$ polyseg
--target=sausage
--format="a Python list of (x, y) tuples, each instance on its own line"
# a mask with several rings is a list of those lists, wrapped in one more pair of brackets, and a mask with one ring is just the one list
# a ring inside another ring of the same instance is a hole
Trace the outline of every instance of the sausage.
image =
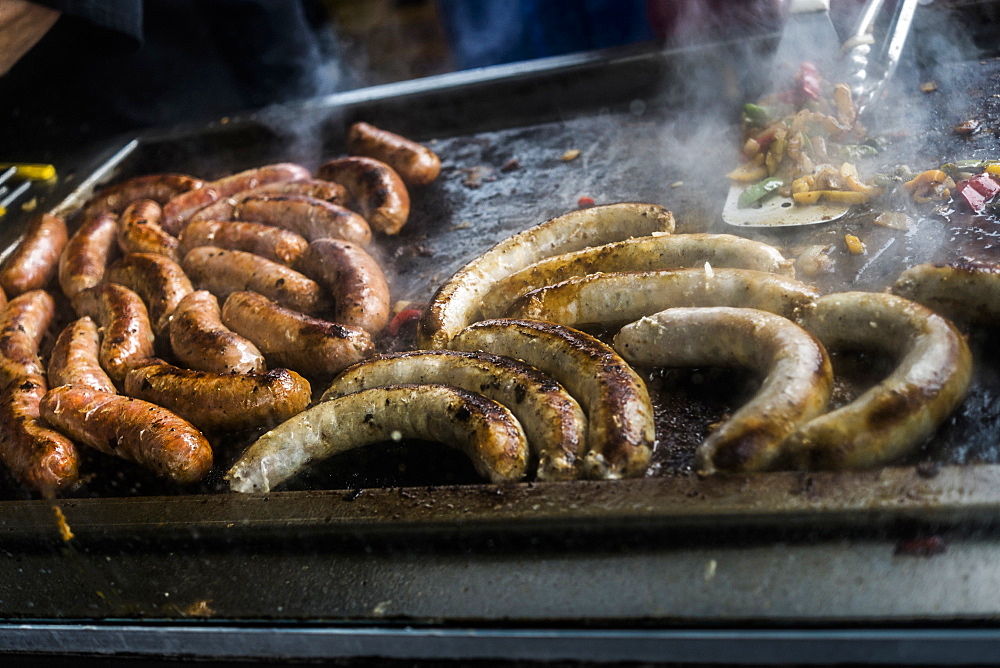
[(57, 273), (59, 259), (67, 240), (67, 230), (65, 222), (62, 218), (45, 213), (34, 216), (28, 225), (24, 235), (11, 254), (0, 263), (0, 285), (8, 297), (14, 297), (30, 290), (44, 288)]
[(214, 294), (221, 300), (225, 300), (231, 293), (243, 290), (250, 290), (261, 294), (289, 309), (312, 315), (325, 311), (329, 308), (329, 304), (319, 284), (293, 269), (254, 254), (207, 246), (193, 249), (185, 255), (181, 265), (195, 285)]
[(305, 409), (311, 400), (311, 386), (302, 376), (287, 369), (273, 369), (265, 373), (241, 374), (222, 374), (180, 368), (156, 359), (152, 359), (131, 367), (124, 381), (124, 394), (148, 401), (169, 409), (203, 430), (238, 430), (273, 427)]
[(770, 470), (778, 465), (782, 441), (799, 425), (823, 412), (830, 398), (833, 385), (833, 373), (827, 352), (812, 335), (788, 319), (759, 310), (723, 307), (696, 307), (692, 308), (672, 308), (641, 319), (624, 327), (615, 337), (614, 347), (630, 364), (648, 367), (679, 367), (722, 366), (747, 368), (763, 378), (757, 394), (729, 417), (706, 438), (696, 452), (695, 470), (703, 476), (719, 471), (738, 472)]
[(131, 289), (142, 298), (148, 309), (148, 315), (153, 325), (154, 332), (158, 335), (165, 333), (174, 310), (182, 298), (193, 291), (191, 281), (178, 263), (163, 255), (151, 253), (129, 253), (115, 262), (106, 270), (105, 281), (122, 285)]
[(344, 325), (362, 328), (374, 335), (382, 331), (389, 321), (390, 305), (390, 290), (385, 276), (377, 261), (361, 247), (346, 241), (331, 239), (320, 239), (310, 243), (308, 248), (297, 268), (323, 285), (334, 300), (333, 320)]
[(1000, 265), (964, 259), (952, 264), (921, 264), (903, 271), (891, 289), (893, 293), (924, 305), (950, 319), (978, 325), (995, 326), (1000, 322)]
[(194, 248), (205, 246), (213, 246), (225, 249), (245, 251), (293, 267), (307, 250), (308, 243), (303, 237), (289, 230), (252, 222), (205, 220), (190, 222), (181, 233), (179, 250), (182, 256)]
[(266, 224), (290, 230), (310, 241), (322, 238), (337, 238), (368, 246), (371, 240), (371, 228), (364, 218), (342, 206), (307, 196), (297, 195), (285, 195), (283, 196), (253, 197), (245, 199), (235, 207), (234, 217), (241, 220)]
[(634, 238), (546, 258), (498, 281), (484, 297), (481, 306), (482, 316), (488, 318), (503, 317), (516, 298), (530, 291), (575, 277), (601, 272), (643, 271), (699, 267), (707, 263), (712, 267), (740, 268), (794, 276), (793, 263), (785, 259), (777, 249), (766, 244), (737, 236), (724, 234), (661, 234)]
[(970, 383), (972, 367), (971, 355), (965, 340), (949, 321), (925, 307), (899, 296), (878, 293), (848, 292), (825, 295), (800, 315), (799, 324), (812, 333), (830, 350), (876, 351), (898, 359), (898, 364), (890, 375), (851, 402), (802, 425), (786, 439), (783, 447), (790, 462), (796, 467), (812, 469), (851, 469), (878, 466), (898, 459), (916, 450), (963, 400)]
[(134, 462), (160, 476), (182, 485), (196, 483), (207, 474), (213, 463), (212, 449), (205, 437), (192, 425), (165, 408), (140, 400), (86, 387), (65, 385), (50, 390), (41, 401), (40, 410), (45, 420), (71, 436), (74, 440), (102, 452)]
[(814, 301), (819, 295), (813, 287), (785, 276), (750, 270), (721, 268), (708, 271), (704, 269), (687, 269), (641, 272), (596, 274), (575, 278), (530, 292), (515, 301), (509, 311), (510, 317), (547, 320), (570, 326), (609, 326), (620, 325), (669, 308), (688, 306), (726, 306), (759, 309), (790, 318), (802, 307)]
[(584, 333), (553, 323), (507, 319), (480, 321), (463, 330), (452, 342), (453, 349), (489, 352), (522, 360), (561, 383), (580, 404), (588, 417), (587, 446), (582, 465), (585, 476), (592, 478), (621, 478), (642, 476), (648, 467), (655, 436), (653, 411), (646, 387), (639, 376), (611, 347)]
[(202, 187), (175, 196), (164, 205), (162, 226), (169, 234), (178, 234), (191, 216), (201, 209), (221, 199), (229, 197), (239, 192), (269, 183), (294, 181), (312, 178), (310, 172), (304, 167), (291, 163), (277, 163), (247, 170), (209, 182), (204, 183)]
[(117, 236), (117, 217), (110, 213), (102, 213), (85, 220), (65, 245), (60, 257), (58, 270), (59, 282), (64, 294), (71, 299), (82, 290), (93, 287), (102, 281), (108, 263), (116, 249), (115, 244)]
[(549, 220), (501, 241), (460, 269), (438, 289), (418, 325), (417, 337), (418, 345), (423, 348), (447, 348), (449, 341), (465, 327), (479, 318), (480, 301), (496, 281), (535, 262), (547, 257), (637, 236), (649, 235), (655, 232), (673, 232), (675, 223), (672, 214), (661, 206), (650, 204), (622, 203), (577, 210)]
[(141, 199), (148, 199), (163, 205), (176, 196), (184, 192), (203, 187), (204, 181), (184, 174), (166, 173), (139, 176), (104, 189), (88, 201), (83, 210), (82, 216), (85, 225), (91, 218), (105, 214), (120, 214), (132, 203)]
[(47, 389), (43, 366), (37, 354), (40, 342), (54, 315), (55, 305), (53, 298), (44, 290), (31, 290), (13, 299), (0, 315), (0, 459), (20, 483), (45, 496), (50, 496), (74, 486), (78, 479), (79, 459), (76, 447), (68, 438), (46, 426), (39, 416), (39, 404)]
[(353, 365), (337, 376), (322, 396), (321, 402), (363, 390), (396, 384), (445, 384), (478, 393), (507, 407), (524, 429), (531, 452), (537, 460), (537, 479), (541, 481), (570, 480), (579, 477), (578, 457), (586, 440), (586, 419), (579, 405), (559, 383), (530, 366), (512, 358), (486, 353), (443, 351), (415, 351), (384, 355)]
[(397, 385), (366, 390), (324, 402), (294, 417), (262, 436), (247, 449), (225, 476), (233, 491), (245, 493), (269, 491), (313, 464), (333, 455), (374, 443), (400, 439), (416, 439), (443, 443), (460, 450), (469, 458), (479, 474), (495, 484), (521, 480), (527, 473), (528, 449), (522, 428), (505, 407), (478, 394), (445, 385)]
[(439, 176), (441, 165), (439, 157), (428, 147), (399, 135), (363, 122), (356, 122), (350, 127), (347, 137), (348, 152), (354, 155), (377, 159), (387, 164), (395, 170), (407, 185), (426, 185), (432, 182)]
[(200, 210), (191, 217), (189, 223), (210, 220), (232, 220), (235, 214), (235, 208), (241, 202), (247, 199), (255, 197), (265, 199), (274, 196), (301, 195), (323, 200), (336, 204), (343, 204), (346, 200), (346, 189), (336, 183), (315, 179), (270, 183), (237, 193), (233, 196), (222, 199)]
[(152, 357), (154, 349), (154, 336), (145, 304), (138, 294), (125, 286), (114, 283), (104, 283), (76, 294), (71, 303), (79, 317), (88, 316), (95, 320), (103, 331), (99, 358), (101, 366), (115, 382), (122, 382), (128, 369), (134, 363)]
[(309, 376), (332, 375), (372, 354), (374, 346), (368, 333), (363, 329), (341, 325), (314, 318), (285, 308), (256, 293), (244, 291), (231, 293), (223, 305), (221, 318), (227, 327), (250, 340), (259, 348), (271, 366), (287, 367)]
[(136, 252), (161, 254), (177, 262), (179, 256), (178, 249), (179, 243), (177, 238), (167, 233), (159, 224), (162, 214), (160, 206), (153, 200), (143, 199), (134, 202), (128, 206), (118, 219), (117, 237), (119, 248), (125, 253)]
[(66, 385), (82, 386), (109, 393), (117, 393), (113, 383), (101, 367), (99, 359), (100, 340), (97, 326), (91, 317), (85, 316), (68, 324), (59, 335), (49, 357), (48, 368), (48, 382), (51, 387)]
[(264, 371), (264, 357), (252, 342), (226, 328), (221, 319), (221, 310), (216, 297), (209, 292), (199, 290), (186, 295), (178, 304), (168, 326), (172, 352), (181, 363), (192, 369), (217, 373), (247, 373)]
[(388, 165), (378, 160), (364, 157), (348, 157), (328, 161), (317, 170), (317, 178), (338, 183), (347, 189), (350, 208), (359, 212), (374, 230), (389, 235), (397, 235), (407, 221), (410, 211), (410, 198), (406, 187), (399, 175)]

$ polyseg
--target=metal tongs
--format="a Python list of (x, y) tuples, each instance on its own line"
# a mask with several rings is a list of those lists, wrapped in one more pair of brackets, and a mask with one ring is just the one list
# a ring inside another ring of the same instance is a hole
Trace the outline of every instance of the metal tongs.
[[(851, 87), (856, 109), (859, 115), (867, 111), (897, 67), (919, 0), (896, 0), (892, 20), (881, 50), (874, 62), (871, 56), (875, 42), (874, 27), (885, 0), (868, 0), (861, 11), (857, 25), (851, 35), (840, 47), (840, 61), (843, 65), (843, 81)], [(829, 222), (845, 215), (850, 208), (848, 204), (826, 203), (804, 206), (796, 205), (791, 198), (772, 195), (749, 207), (739, 205), (739, 200), (747, 185), (737, 183), (731, 187), (723, 209), (723, 220), (730, 225), (748, 227), (774, 227), (797, 226)]]

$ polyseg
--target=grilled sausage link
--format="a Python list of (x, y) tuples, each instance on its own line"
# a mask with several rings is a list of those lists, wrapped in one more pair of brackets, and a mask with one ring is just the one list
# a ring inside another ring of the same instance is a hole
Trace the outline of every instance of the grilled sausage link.
[(336, 204), (343, 204), (346, 200), (346, 189), (336, 183), (315, 179), (270, 183), (237, 193), (233, 196), (222, 199), (200, 210), (190, 218), (189, 223), (212, 220), (226, 221), (234, 219), (236, 206), (241, 202), (250, 198), (264, 198), (294, 195), (306, 196)]
[(217, 373), (248, 373), (264, 371), (264, 357), (252, 342), (226, 328), (221, 319), (221, 310), (216, 297), (209, 292), (198, 290), (187, 295), (179, 302), (169, 325), (169, 334), (172, 351), (181, 363), (192, 369)]
[(177, 238), (167, 233), (159, 224), (162, 214), (160, 206), (153, 200), (144, 199), (134, 202), (128, 206), (118, 219), (118, 229), (117, 238), (119, 247), (125, 254), (135, 252), (161, 254), (175, 261), (179, 259), (178, 247), (179, 243)]
[(322, 396), (322, 402), (359, 391), (396, 384), (444, 384), (479, 393), (507, 407), (522, 426), (533, 454), (537, 460), (536, 478), (541, 481), (570, 480), (579, 477), (578, 457), (586, 437), (586, 419), (579, 405), (559, 383), (530, 366), (512, 358), (484, 353), (442, 351), (415, 351), (384, 355), (353, 365), (336, 377)]
[(30, 290), (45, 288), (57, 273), (60, 256), (67, 241), (67, 230), (65, 222), (62, 218), (45, 213), (35, 215), (28, 225), (24, 235), (11, 254), (0, 263), (0, 285), (8, 297), (14, 297)]
[(483, 299), (481, 309), (484, 318), (502, 317), (518, 297), (536, 289), (575, 277), (601, 272), (645, 271), (700, 267), (708, 263), (711, 267), (739, 268), (794, 276), (793, 263), (785, 259), (776, 248), (763, 243), (728, 234), (660, 234), (651, 236), (633, 238), (600, 246), (588, 248), (543, 259), (496, 282)]
[(153, 200), (162, 206), (174, 197), (184, 192), (202, 187), (204, 182), (194, 177), (182, 174), (167, 173), (139, 176), (104, 189), (88, 201), (83, 210), (82, 216), (85, 225), (91, 218), (104, 214), (120, 214), (132, 203), (141, 199)]
[(649, 204), (623, 203), (577, 210), (549, 220), (500, 242), (461, 268), (438, 289), (418, 326), (418, 345), (423, 348), (447, 348), (449, 341), (468, 325), (478, 319), (481, 300), (497, 280), (547, 257), (637, 236), (649, 235), (655, 232), (672, 232), (675, 226), (673, 215), (661, 206)]
[(234, 292), (226, 299), (222, 309), (222, 320), (227, 327), (253, 342), (261, 351), (270, 365), (289, 368), (309, 376), (332, 375), (372, 354), (374, 346), (368, 332), (359, 328), (349, 327), (310, 317), (304, 314), (284, 308), (263, 296), (253, 292)]
[(100, 341), (97, 325), (90, 317), (85, 316), (68, 324), (59, 335), (49, 357), (48, 368), (48, 380), (51, 387), (66, 385), (80, 386), (111, 393), (117, 392), (113, 383), (101, 367), (99, 359)]
[(194, 483), (202, 479), (212, 467), (213, 455), (211, 447), (203, 435), (193, 426), (167, 409), (148, 402), (87, 387), (66, 385), (49, 390), (41, 401), (40, 411), (45, 420), (71, 436), (74, 440), (102, 452), (134, 462), (160, 476), (182, 485)]
[(374, 230), (389, 235), (398, 234), (407, 221), (410, 211), (410, 199), (408, 191), (400, 176), (388, 165), (378, 160), (364, 157), (349, 157), (328, 161), (317, 170), (317, 178), (334, 182), (344, 186), (348, 193), (350, 208), (359, 212)]
[(328, 310), (329, 304), (319, 284), (295, 270), (257, 255), (241, 251), (232, 251), (209, 246), (193, 249), (185, 255), (182, 264), (184, 270), (198, 288), (207, 290), (223, 301), (232, 293), (244, 290), (256, 291), (288, 309), (312, 315)]
[(76, 294), (71, 303), (79, 317), (88, 316), (95, 320), (103, 331), (99, 357), (101, 366), (115, 382), (122, 382), (129, 367), (136, 362), (152, 357), (154, 349), (154, 337), (147, 310), (140, 296), (130, 289), (116, 283), (104, 283)]
[(615, 338), (614, 347), (630, 364), (651, 367), (729, 366), (749, 369), (764, 378), (757, 394), (710, 434), (696, 451), (695, 468), (699, 474), (708, 475), (717, 471), (740, 472), (770, 470), (778, 463), (781, 442), (799, 425), (823, 412), (829, 400), (833, 385), (833, 374), (827, 352), (812, 335), (788, 319), (759, 310), (723, 307), (673, 308), (641, 319), (624, 327)]
[(311, 242), (297, 268), (323, 285), (334, 300), (333, 320), (344, 325), (359, 327), (374, 335), (382, 331), (389, 321), (390, 303), (390, 292), (386, 278), (377, 261), (361, 247), (346, 241), (331, 239), (321, 239)]
[(237, 204), (234, 210), (234, 217), (240, 220), (270, 225), (293, 231), (310, 241), (322, 238), (337, 238), (368, 246), (371, 240), (371, 228), (364, 218), (342, 206), (307, 196), (297, 195), (275, 196), (250, 197)]
[(946, 317), (956, 321), (995, 327), (1000, 321), (1000, 266), (976, 261), (962, 260), (952, 264), (920, 264), (902, 272), (892, 288), (893, 293), (924, 305)]
[(363, 122), (356, 122), (350, 127), (347, 138), (348, 153), (376, 159), (387, 164), (395, 170), (406, 184), (422, 186), (431, 183), (439, 176), (441, 165), (439, 157), (428, 147), (399, 135)]
[(85, 220), (68, 241), (64, 247), (60, 257), (58, 270), (59, 282), (64, 294), (71, 299), (82, 290), (93, 287), (103, 280), (104, 273), (114, 252), (117, 232), (117, 217), (110, 213), (101, 213)]
[(39, 416), (39, 403), (47, 389), (42, 363), (38, 356), (38, 348), (55, 310), (54, 300), (46, 291), (32, 290), (12, 299), (0, 315), (0, 459), (20, 483), (45, 496), (51, 496), (74, 485), (78, 478), (78, 455), (74, 444), (63, 435), (45, 426)]
[(440, 442), (460, 450), (469, 457), (477, 472), (495, 484), (521, 480), (527, 472), (528, 448), (521, 426), (505, 407), (480, 395), (445, 385), (397, 385), (366, 390), (324, 402), (296, 416), (262, 436), (248, 448), (226, 475), (232, 490), (245, 493), (269, 491), (313, 464), (333, 455), (370, 444), (403, 438)]
[(964, 339), (949, 321), (923, 306), (896, 295), (859, 292), (825, 295), (802, 314), (798, 322), (831, 350), (877, 351), (898, 359), (898, 365), (889, 376), (848, 404), (807, 422), (788, 437), (783, 446), (790, 460), (799, 468), (822, 469), (846, 469), (870, 467), (894, 461), (919, 447), (963, 400), (971, 379), (971, 355)]
[(149, 317), (157, 335), (164, 334), (174, 311), (182, 298), (194, 290), (191, 281), (178, 263), (163, 255), (152, 253), (129, 253), (108, 267), (105, 273), (105, 281), (122, 285), (131, 289), (142, 298), (147, 307)]
[(726, 306), (759, 309), (790, 318), (801, 308), (817, 299), (819, 293), (810, 286), (785, 276), (749, 270), (722, 268), (709, 271), (702, 269), (688, 269), (627, 273), (596, 274), (575, 278), (530, 292), (518, 299), (509, 310), (511, 317), (546, 320), (570, 326), (620, 325), (669, 308), (701, 306)]
[(251, 253), (293, 267), (307, 250), (309, 244), (302, 236), (289, 230), (253, 222), (208, 220), (192, 221), (182, 231), (179, 240), (181, 257), (196, 247), (212, 246), (230, 250), (237, 250)]
[(202, 187), (175, 196), (164, 205), (162, 226), (170, 234), (178, 234), (189, 219), (199, 210), (215, 202), (252, 188), (269, 183), (294, 181), (312, 178), (310, 172), (302, 166), (290, 163), (280, 163), (247, 170), (209, 182), (204, 183)]
[(485, 351), (518, 359), (533, 366), (562, 384), (583, 408), (588, 417), (587, 452), (583, 460), (583, 471), (590, 478), (642, 477), (648, 467), (655, 436), (653, 411), (646, 387), (634, 370), (610, 347), (584, 333), (552, 323), (506, 319), (477, 322), (464, 330), (452, 342), (452, 349)]
[(170, 409), (202, 430), (237, 430), (273, 427), (305, 409), (312, 397), (309, 382), (289, 369), (276, 369), (260, 374), (219, 374), (211, 372), (183, 369), (156, 359), (151, 359), (132, 367), (125, 378), (124, 393)]

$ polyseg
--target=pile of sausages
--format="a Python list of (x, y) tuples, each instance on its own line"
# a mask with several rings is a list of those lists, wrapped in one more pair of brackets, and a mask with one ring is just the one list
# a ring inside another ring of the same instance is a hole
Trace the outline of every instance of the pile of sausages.
[[(326, 378), (371, 355), (390, 314), (390, 290), (381, 266), (367, 250), (374, 234), (397, 234), (409, 217), (409, 185), (424, 185), (437, 178), (441, 162), (427, 147), (360, 122), (352, 126), (347, 140), (350, 156), (328, 161), (315, 172), (291, 163), (267, 165), (207, 182), (181, 173), (141, 176), (109, 187), (92, 198), (81, 211), (71, 237), (62, 218), (42, 213), (0, 267), (0, 286), (5, 294), (0, 315), (0, 460), (19, 482), (44, 496), (72, 489), (79, 477), (78, 444), (135, 462), (180, 485), (199, 481), (213, 466), (212, 448), (206, 435), (268, 429), (303, 411), (312, 401), (311, 379)], [(47, 330), (65, 321), (45, 364), (39, 353)]]

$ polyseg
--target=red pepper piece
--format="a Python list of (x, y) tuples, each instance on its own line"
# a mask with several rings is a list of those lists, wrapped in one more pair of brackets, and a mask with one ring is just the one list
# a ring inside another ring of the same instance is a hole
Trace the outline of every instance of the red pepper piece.
[(578, 207), (583, 208), (590, 207), (595, 205), (595, 200), (588, 196), (582, 196), (577, 200)]
[(960, 200), (964, 202), (973, 212), (981, 212), (989, 200), (1000, 192), (1000, 185), (988, 174), (980, 174), (969, 179), (958, 182), (954, 188)]
[(988, 199), (1000, 192), (1000, 184), (995, 181), (992, 176), (986, 173), (982, 173), (967, 180), (971, 187)]
[(419, 320), (422, 314), (422, 310), (415, 308), (409, 308), (399, 311), (392, 319), (387, 328), (389, 335), (394, 337), (398, 336), (401, 330), (406, 326)]
[(797, 83), (798, 83), (798, 91), (803, 101), (808, 101), (808, 99), (817, 100), (820, 98), (821, 90), (821, 78), (818, 70), (814, 64), (810, 62), (803, 62), (800, 67)]

